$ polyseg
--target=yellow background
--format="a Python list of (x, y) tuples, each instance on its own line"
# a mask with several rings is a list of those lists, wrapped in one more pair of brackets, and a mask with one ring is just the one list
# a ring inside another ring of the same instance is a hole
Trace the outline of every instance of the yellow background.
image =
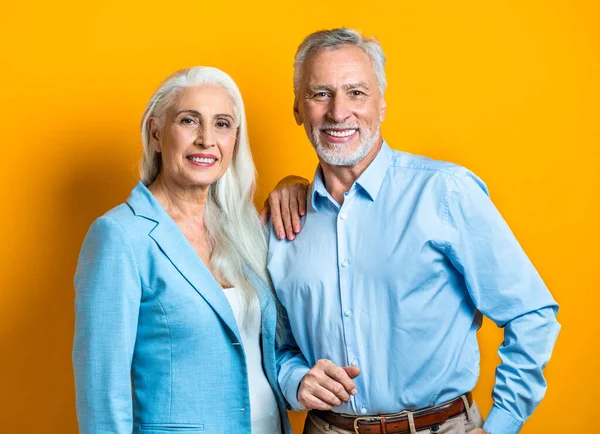
[[(149, 1), (33, 2), (4, 2), (0, 16), (1, 59), (0, 282), (0, 431), (8, 433), (77, 433), (70, 355), (74, 319), (72, 279), (81, 242), (92, 220), (125, 199), (136, 182), (140, 150), (139, 121), (146, 102), (160, 81), (174, 70), (193, 65), (214, 65), (228, 72), (239, 84), (246, 102), (251, 141), (259, 175), (259, 204), (280, 177), (292, 173), (312, 177), (316, 159), (302, 129), (295, 125), (292, 114), (292, 58), (303, 36), (315, 30), (345, 25), (379, 37), (388, 56), (388, 114), (382, 131), (393, 148), (456, 162), (472, 169), (487, 182), (494, 200), (562, 307), (558, 319), (564, 325), (546, 374), (549, 386), (546, 397), (522, 433), (573, 433), (596, 429), (598, 421), (599, 347), (598, 228), (600, 109), (600, 9), (597, 0), (432, 1), (342, 2), (310, 0), (287, 6), (278, 2)], [(488, 320), (479, 335), (482, 355), (481, 379), (474, 395), (487, 415), (501, 332)], [(302, 414), (292, 415), (297, 434), (301, 432)]]

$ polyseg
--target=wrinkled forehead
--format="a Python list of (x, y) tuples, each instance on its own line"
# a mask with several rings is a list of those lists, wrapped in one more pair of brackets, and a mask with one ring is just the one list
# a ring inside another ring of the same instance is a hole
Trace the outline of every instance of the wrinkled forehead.
[(325, 49), (310, 55), (304, 65), (303, 78), (303, 85), (307, 86), (322, 85), (335, 87), (349, 84), (362, 82), (377, 87), (377, 80), (372, 62), (369, 56), (359, 47), (349, 45), (331, 49)]

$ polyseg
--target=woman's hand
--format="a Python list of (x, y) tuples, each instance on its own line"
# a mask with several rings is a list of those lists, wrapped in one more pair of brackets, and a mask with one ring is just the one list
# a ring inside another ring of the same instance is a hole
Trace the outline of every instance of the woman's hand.
[(301, 231), (300, 217), (306, 215), (306, 197), (308, 186), (311, 183), (306, 179), (295, 175), (291, 175), (281, 179), (265, 201), (264, 206), (260, 214), (261, 221), (266, 224), (270, 215), (273, 223), (275, 232), (279, 239), (284, 239), (293, 240), (297, 234)]

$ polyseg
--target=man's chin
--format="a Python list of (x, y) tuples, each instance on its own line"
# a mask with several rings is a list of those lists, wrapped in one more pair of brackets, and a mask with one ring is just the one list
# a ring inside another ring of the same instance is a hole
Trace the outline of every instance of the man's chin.
[(317, 148), (317, 154), (320, 160), (330, 165), (335, 166), (339, 166), (350, 167), (355, 165), (365, 157), (357, 150), (350, 152), (342, 151), (323, 148)]

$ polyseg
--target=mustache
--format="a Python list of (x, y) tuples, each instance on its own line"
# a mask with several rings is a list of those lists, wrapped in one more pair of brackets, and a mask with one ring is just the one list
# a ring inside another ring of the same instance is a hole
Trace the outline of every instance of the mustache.
[(341, 122), (343, 123), (327, 123), (323, 124), (320, 126), (320, 130), (337, 129), (351, 129), (360, 130), (359, 126), (357, 125), (345, 122)]

